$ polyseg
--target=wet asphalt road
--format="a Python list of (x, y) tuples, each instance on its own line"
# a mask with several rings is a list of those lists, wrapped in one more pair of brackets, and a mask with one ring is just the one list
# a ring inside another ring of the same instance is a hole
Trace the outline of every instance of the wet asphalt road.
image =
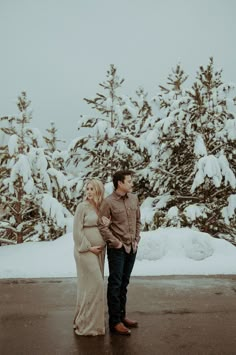
[(132, 330), (131, 336), (127, 337), (110, 334), (108, 328), (105, 336), (93, 337), (80, 337), (73, 334), (72, 325), (76, 294), (76, 279), (72, 278), (56, 279), (7, 279), (0, 280), (0, 355), (65, 355), (69, 354), (88, 355), (106, 354), (111, 355), (186, 355), (236, 355), (236, 274), (227, 276), (213, 276), (205, 277), (199, 276), (133, 277), (129, 286), (128, 303), (129, 318), (137, 319), (140, 324), (139, 328)]

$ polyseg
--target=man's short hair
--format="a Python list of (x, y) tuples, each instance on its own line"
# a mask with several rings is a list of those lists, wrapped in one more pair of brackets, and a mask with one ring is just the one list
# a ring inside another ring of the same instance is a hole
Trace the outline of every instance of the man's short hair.
[(113, 176), (113, 184), (115, 189), (119, 188), (118, 187), (118, 181), (120, 181), (124, 183), (125, 177), (127, 176), (131, 176), (135, 173), (133, 171), (129, 170), (120, 170), (116, 172)]

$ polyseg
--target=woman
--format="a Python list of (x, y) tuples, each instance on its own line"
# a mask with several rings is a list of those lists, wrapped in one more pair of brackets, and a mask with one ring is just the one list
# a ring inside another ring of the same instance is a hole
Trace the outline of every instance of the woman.
[[(74, 244), (74, 255), (76, 263), (78, 281), (77, 292), (77, 306), (74, 321), (74, 328), (77, 335), (105, 335), (104, 304), (104, 269), (105, 243), (97, 227), (98, 215), (98, 210), (103, 199), (104, 195), (104, 187), (100, 180), (92, 179), (87, 182), (86, 187), (86, 196), (84, 201), (78, 205), (75, 213), (73, 230)], [(109, 223), (109, 220), (104, 219), (104, 223)]]

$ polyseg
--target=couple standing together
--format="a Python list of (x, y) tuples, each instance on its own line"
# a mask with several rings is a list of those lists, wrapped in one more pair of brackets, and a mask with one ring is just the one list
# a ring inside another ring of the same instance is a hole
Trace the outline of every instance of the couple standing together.
[(105, 335), (104, 306), (104, 267), (105, 249), (107, 245), (107, 253), (109, 269), (108, 285), (107, 290), (107, 298), (109, 318), (109, 327), (112, 332), (123, 335), (131, 335), (130, 327), (138, 327), (138, 322), (127, 318), (126, 313), (126, 308), (127, 288), (135, 260), (138, 245), (140, 238), (140, 212), (138, 198), (132, 192), (132, 171), (117, 171), (113, 177), (114, 192), (104, 199), (104, 187), (101, 181), (94, 179), (87, 182), (86, 187), (86, 196), (84, 201), (78, 205), (74, 219), (73, 235), (74, 239), (74, 254), (76, 263), (78, 280), (77, 293), (77, 301), (76, 312), (74, 320), (74, 327), (76, 335)]

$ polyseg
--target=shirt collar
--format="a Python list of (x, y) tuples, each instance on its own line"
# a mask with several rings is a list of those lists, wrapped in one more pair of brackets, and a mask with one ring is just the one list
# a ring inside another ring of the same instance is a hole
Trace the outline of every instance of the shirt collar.
[(115, 198), (117, 199), (115, 200), (124, 199), (128, 198), (128, 194), (127, 193), (124, 195), (120, 195), (118, 192), (114, 191), (113, 193)]

